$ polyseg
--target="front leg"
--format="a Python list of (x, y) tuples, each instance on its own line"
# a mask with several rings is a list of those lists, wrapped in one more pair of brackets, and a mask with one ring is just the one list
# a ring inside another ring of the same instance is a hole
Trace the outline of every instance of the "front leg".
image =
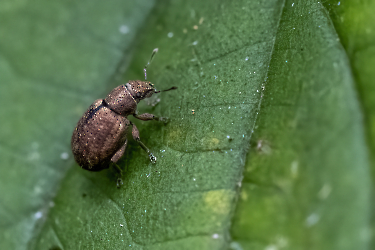
[(152, 114), (146, 113), (142, 114), (139, 115), (137, 114), (132, 115), (136, 118), (140, 120), (146, 121), (150, 120), (154, 120), (166, 122), (168, 121), (168, 118), (162, 117), (158, 117)]

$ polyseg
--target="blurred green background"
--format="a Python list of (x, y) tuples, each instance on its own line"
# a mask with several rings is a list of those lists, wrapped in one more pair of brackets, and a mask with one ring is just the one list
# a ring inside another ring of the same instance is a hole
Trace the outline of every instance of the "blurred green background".
[[(86, 1), (4, 0), (0, 2), (0, 240), (0, 249), (261, 249), (269, 250), (294, 249), (374, 249), (374, 195), (373, 191), (375, 140), (375, 48), (375, 0), (331, 1), (244, 0), (236, 1), (190, 0)], [(144, 79), (143, 68), (154, 48), (160, 48), (148, 70), (148, 78), (159, 90), (177, 86), (177, 90), (159, 94), (139, 104), (138, 111), (169, 117), (170, 123), (144, 122), (130, 118), (140, 130), (142, 140), (154, 153), (158, 159), (156, 164), (150, 163), (147, 156), (130, 137), (125, 157), (118, 163), (125, 172), (123, 187), (116, 189), (116, 172), (110, 169), (95, 173), (80, 169), (74, 161), (70, 147), (70, 138), (77, 121), (93, 101), (104, 97), (111, 89), (131, 79)]]

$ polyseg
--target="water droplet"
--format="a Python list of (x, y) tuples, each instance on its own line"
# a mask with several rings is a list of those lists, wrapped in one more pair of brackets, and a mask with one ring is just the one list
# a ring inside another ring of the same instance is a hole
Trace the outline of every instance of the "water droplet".
[(320, 191), (318, 193), (318, 197), (323, 200), (327, 198), (328, 198), (328, 197), (330, 194), (332, 190), (331, 186), (328, 184), (324, 184)]
[(306, 226), (309, 227), (313, 226), (314, 225), (319, 222), (320, 218), (320, 216), (314, 213), (310, 215), (306, 218)]
[(170, 38), (174, 37), (173, 36), (173, 33), (171, 32), (170, 32), (166, 35)]
[(129, 27), (126, 25), (121, 25), (119, 29), (119, 32), (122, 34), (128, 34), (130, 31)]
[(35, 219), (40, 219), (42, 217), (43, 213), (40, 211), (39, 211), (35, 213), (34, 216)]
[(154, 163), (156, 163), (157, 158), (151, 153), (150, 153), (149, 157), (151, 162)]
[(294, 160), (291, 164), (291, 174), (293, 178), (297, 178), (298, 176), (298, 172), (299, 162), (295, 160), (295, 162)]
[(230, 243), (230, 249), (235, 250), (243, 250), (242, 246), (237, 242), (233, 241)]
[(69, 158), (69, 154), (67, 152), (63, 152), (62, 154), (61, 152), (60, 158), (63, 160), (67, 160)]
[(278, 250), (278, 247), (275, 245), (270, 245), (266, 246), (265, 250)]

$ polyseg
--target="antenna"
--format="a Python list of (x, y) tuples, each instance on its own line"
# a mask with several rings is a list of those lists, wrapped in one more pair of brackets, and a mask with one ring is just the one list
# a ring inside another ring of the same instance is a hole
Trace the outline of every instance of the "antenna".
[(178, 88), (174, 86), (169, 89), (159, 91), (155, 91), (155, 93), (158, 93), (172, 90), (176, 89)]
[(147, 80), (147, 75), (146, 70), (147, 68), (150, 64), (151, 63), (154, 56), (158, 51), (158, 48), (155, 48), (152, 52), (150, 59), (147, 64), (146, 64), (144, 68), (145, 80)]

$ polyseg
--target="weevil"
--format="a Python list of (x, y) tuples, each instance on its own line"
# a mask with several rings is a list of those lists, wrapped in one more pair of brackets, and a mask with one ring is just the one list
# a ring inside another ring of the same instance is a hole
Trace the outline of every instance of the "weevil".
[[(137, 80), (132, 80), (115, 88), (103, 99), (99, 99), (94, 102), (82, 116), (73, 132), (71, 143), (72, 151), (75, 159), (81, 168), (91, 171), (100, 171), (114, 165), (120, 176), (117, 181), (117, 187), (122, 186), (122, 173), (121, 168), (115, 163), (123, 156), (127, 146), (127, 136), (129, 128), (132, 126), (132, 134), (133, 138), (148, 155), (151, 162), (156, 163), (156, 158), (140, 139), (139, 130), (127, 117), (132, 115), (136, 118), (144, 121), (153, 120), (162, 121), (166, 119), (149, 113), (137, 114), (137, 104), (142, 100), (160, 92), (155, 89), (152, 83), (147, 81), (147, 74), (146, 69), (152, 60), (158, 49), (154, 49), (150, 59), (144, 68), (145, 81)], [(173, 87), (164, 91), (168, 91), (177, 88)]]

